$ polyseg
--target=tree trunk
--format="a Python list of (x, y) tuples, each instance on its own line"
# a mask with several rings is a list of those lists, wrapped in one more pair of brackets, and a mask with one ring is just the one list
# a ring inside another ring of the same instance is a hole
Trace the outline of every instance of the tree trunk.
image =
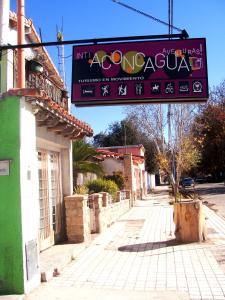
[(73, 172), (73, 190), (77, 188), (78, 172), (77, 174), (77, 172)]
[(174, 203), (174, 216), (175, 230), (175, 234), (176, 240), (183, 242), (201, 242), (207, 239), (207, 233), (203, 208), (201, 201), (197, 200), (195, 201), (185, 201), (178, 203)]
[(169, 175), (171, 184), (172, 186), (172, 192), (174, 196), (175, 200), (176, 203), (178, 199), (177, 200), (178, 194), (178, 185), (174, 178), (173, 174), (171, 172)]

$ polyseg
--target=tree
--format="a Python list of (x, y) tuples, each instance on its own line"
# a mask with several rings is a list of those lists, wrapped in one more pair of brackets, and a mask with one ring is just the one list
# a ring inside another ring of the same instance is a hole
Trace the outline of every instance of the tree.
[(196, 165), (199, 159), (199, 154), (196, 148), (194, 147), (190, 133), (191, 124), (196, 112), (196, 106), (189, 104), (185, 105), (177, 104), (173, 104), (168, 107), (161, 105), (153, 105), (131, 106), (127, 111), (128, 117), (134, 121), (139, 131), (142, 132), (154, 142), (156, 151), (156, 158), (159, 164), (161, 170), (162, 170), (169, 176), (173, 189), (175, 198), (176, 200), (180, 178), (183, 173), (188, 171), (192, 166)]
[(74, 185), (76, 188), (77, 184), (78, 173), (83, 173), (85, 174), (89, 172), (101, 176), (103, 175), (103, 170), (101, 166), (96, 162), (96, 157), (97, 157), (102, 154), (96, 151), (96, 149), (87, 143), (86, 143), (81, 139), (79, 139), (73, 142), (73, 179)]
[(119, 122), (115, 122), (109, 125), (108, 129), (108, 133), (104, 133), (100, 132), (100, 133), (94, 136), (94, 145), (99, 147), (118, 146), (132, 145), (136, 143), (139, 143), (139, 133), (133, 125), (132, 122), (127, 119), (126, 119)]
[(215, 179), (221, 179), (225, 172), (225, 81), (224, 81), (210, 93), (210, 98), (207, 104), (203, 107), (201, 109), (197, 117), (196, 115), (194, 124), (192, 128), (195, 143), (201, 154), (201, 159), (197, 167), (197, 171), (206, 174), (212, 174)]
[(128, 118), (119, 122), (115, 122), (109, 125), (108, 132), (106, 133), (101, 132), (94, 136), (94, 146), (99, 147), (121, 146), (142, 144), (145, 148), (145, 152), (146, 170), (150, 173), (154, 173), (158, 170), (158, 166), (155, 157), (155, 145), (144, 132), (140, 131), (135, 122), (133, 122), (132, 118)]

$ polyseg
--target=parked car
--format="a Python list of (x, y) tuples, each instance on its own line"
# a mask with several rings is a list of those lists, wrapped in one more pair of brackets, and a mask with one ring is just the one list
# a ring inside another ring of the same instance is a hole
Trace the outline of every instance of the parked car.
[(183, 178), (181, 181), (182, 188), (183, 187), (194, 187), (195, 182), (194, 181), (191, 177), (186, 177), (188, 178)]

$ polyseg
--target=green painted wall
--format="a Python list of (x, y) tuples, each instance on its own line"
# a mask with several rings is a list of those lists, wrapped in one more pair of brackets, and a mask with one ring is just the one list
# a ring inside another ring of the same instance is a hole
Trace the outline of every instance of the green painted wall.
[(0, 101), (0, 159), (11, 159), (12, 161), (10, 165), (10, 176), (0, 176), (0, 294), (10, 294), (17, 293), (19, 294), (24, 292), (23, 265), (22, 227), (21, 214), (20, 189), (20, 101), (18, 97), (9, 97)]

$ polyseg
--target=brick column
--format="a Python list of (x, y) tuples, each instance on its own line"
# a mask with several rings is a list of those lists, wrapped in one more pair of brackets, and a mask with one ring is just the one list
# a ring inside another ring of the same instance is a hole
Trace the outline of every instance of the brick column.
[(90, 240), (90, 216), (89, 209), (87, 206), (87, 202), (88, 196), (86, 195), (80, 195), (76, 194), (71, 196), (65, 197), (66, 220), (66, 226), (68, 241), (71, 242), (76, 243), (85, 242)]

